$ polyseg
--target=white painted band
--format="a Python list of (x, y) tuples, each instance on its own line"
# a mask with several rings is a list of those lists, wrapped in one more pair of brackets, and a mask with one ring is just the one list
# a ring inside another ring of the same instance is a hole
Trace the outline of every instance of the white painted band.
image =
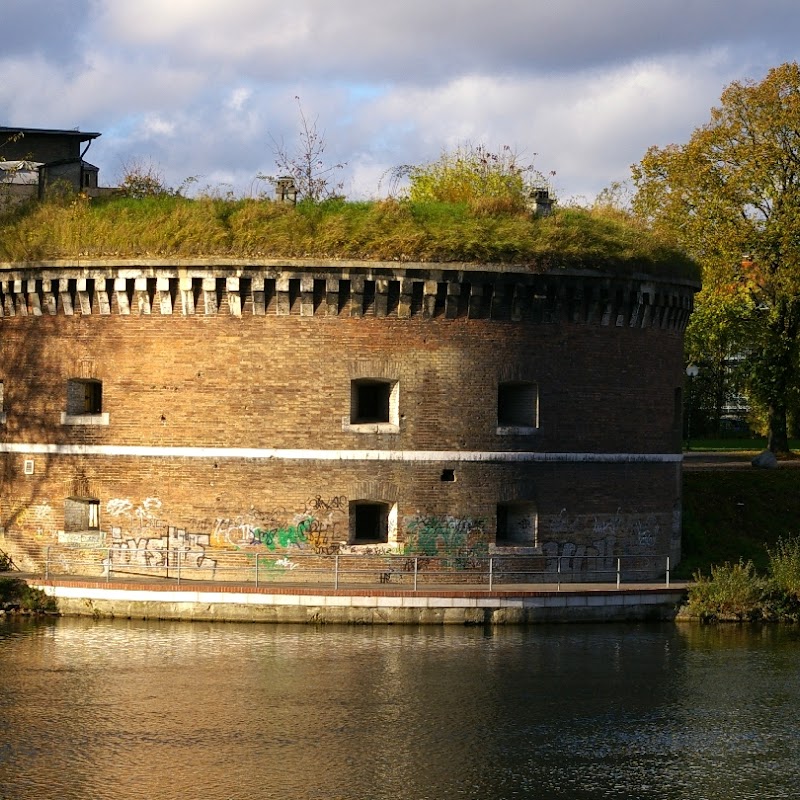
[(680, 463), (684, 457), (680, 454), (604, 453), (568, 453), (493, 451), (421, 451), (399, 450), (348, 450), (187, 447), (113, 445), (53, 444), (0, 443), (0, 452), (30, 455), (108, 456), (132, 457), (285, 460), (348, 461), (452, 462), (501, 462), (506, 463), (531, 462), (598, 463)]

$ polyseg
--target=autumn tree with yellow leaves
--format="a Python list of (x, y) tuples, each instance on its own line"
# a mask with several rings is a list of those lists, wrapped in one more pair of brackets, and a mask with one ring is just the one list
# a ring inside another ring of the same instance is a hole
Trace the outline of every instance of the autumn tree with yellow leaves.
[(651, 148), (632, 172), (636, 189), (632, 208), (656, 229), (672, 237), (702, 265), (704, 289), (698, 297), (699, 313), (688, 336), (698, 346), (721, 331), (729, 331), (733, 338), (725, 345), (738, 348), (746, 357), (747, 385), (751, 398), (765, 409), (768, 419), (768, 447), (774, 452), (788, 452), (787, 414), (800, 390), (800, 117), (800, 65), (789, 63), (771, 69), (762, 81), (737, 81), (726, 87), (707, 124), (695, 130), (686, 144)]

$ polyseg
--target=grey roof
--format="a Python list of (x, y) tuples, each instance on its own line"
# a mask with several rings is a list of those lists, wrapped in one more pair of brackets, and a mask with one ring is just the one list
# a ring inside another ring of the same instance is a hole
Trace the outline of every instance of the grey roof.
[(50, 129), (26, 127), (20, 127), (0, 126), (0, 136), (12, 136), (19, 133), (28, 134), (37, 134), (67, 136), (78, 138), (79, 142), (89, 141), (101, 136), (101, 132), (86, 132), (75, 129), (63, 130), (65, 129)]

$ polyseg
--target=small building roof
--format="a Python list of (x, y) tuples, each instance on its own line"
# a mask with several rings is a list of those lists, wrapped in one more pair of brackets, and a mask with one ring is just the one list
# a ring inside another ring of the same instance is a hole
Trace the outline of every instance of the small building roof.
[(26, 127), (18, 127), (0, 126), (0, 137), (7, 136), (12, 136), (20, 133), (27, 134), (31, 134), (69, 136), (77, 138), (79, 142), (90, 141), (100, 136), (101, 132), (87, 132), (76, 129), (50, 129)]

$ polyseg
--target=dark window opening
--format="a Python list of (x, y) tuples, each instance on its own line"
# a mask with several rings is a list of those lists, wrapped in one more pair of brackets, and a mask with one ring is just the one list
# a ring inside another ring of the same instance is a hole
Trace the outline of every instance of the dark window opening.
[(498, 388), (498, 425), (512, 427), (536, 427), (537, 423), (538, 389), (535, 383), (510, 382), (500, 384)]
[(100, 504), (99, 500), (88, 498), (67, 498), (65, 502), (64, 515), (64, 532), (72, 532), (100, 530), (99, 514)]
[(365, 502), (353, 504), (351, 514), (352, 530), (354, 543), (379, 543), (388, 541), (388, 519), (389, 505), (382, 503), (372, 503)]
[(67, 400), (67, 413), (73, 416), (77, 415), (98, 414), (102, 413), (102, 382), (98, 380), (86, 379), (73, 379), (68, 381)]
[(452, 469), (444, 469), (441, 474), (440, 480), (443, 482), (455, 482), (455, 471)]
[(497, 517), (496, 540), (497, 546), (538, 546), (538, 517), (535, 504), (521, 502), (519, 503), (501, 503), (497, 505)]
[(387, 381), (363, 380), (354, 380), (351, 386), (351, 424), (372, 423), (388, 423), (390, 419), (390, 398), (393, 385)]

